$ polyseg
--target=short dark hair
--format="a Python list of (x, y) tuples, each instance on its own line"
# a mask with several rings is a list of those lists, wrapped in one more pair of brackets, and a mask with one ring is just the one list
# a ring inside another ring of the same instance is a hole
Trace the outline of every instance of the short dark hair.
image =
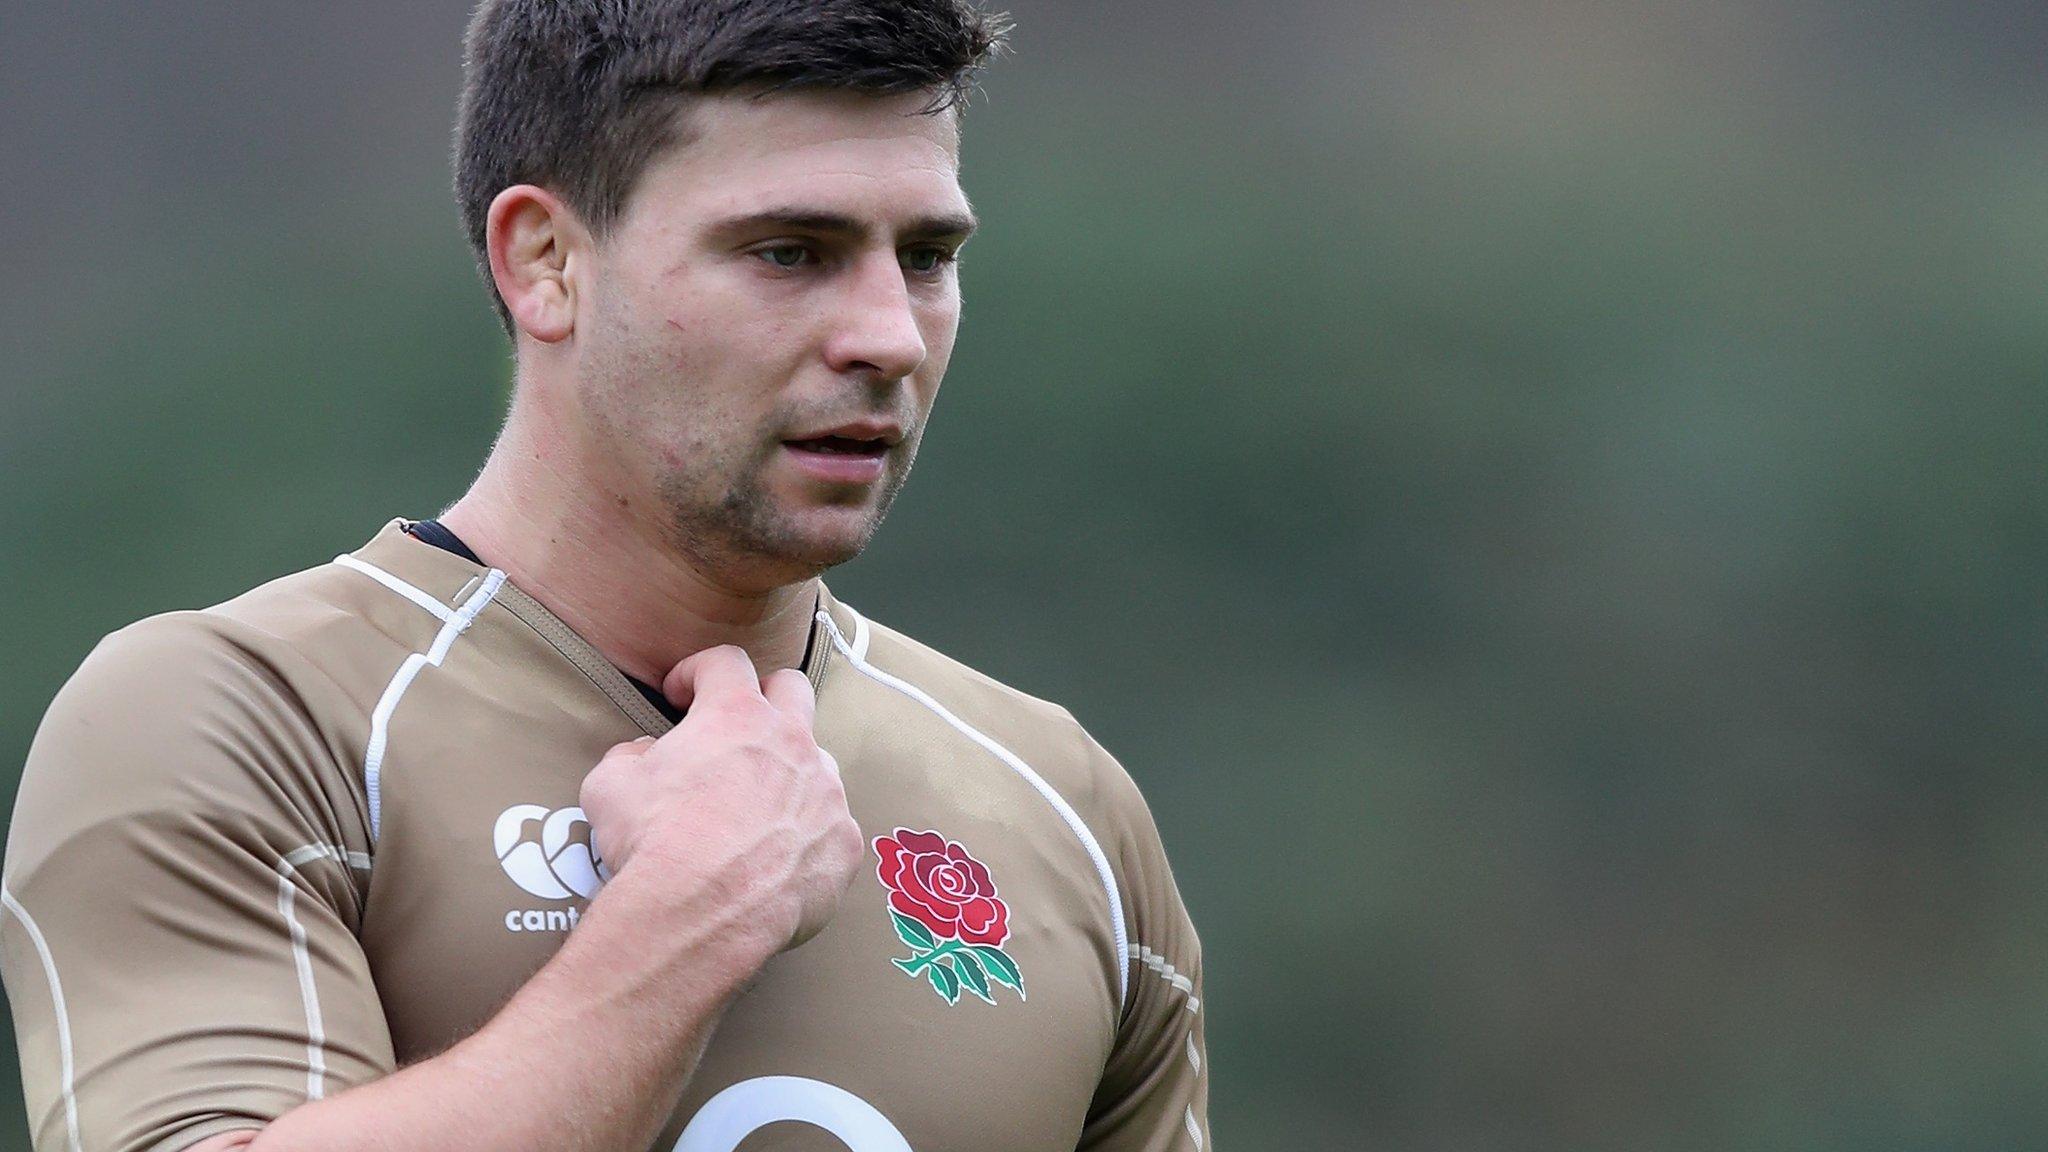
[(692, 96), (743, 90), (838, 89), (885, 95), (930, 92), (933, 114), (963, 103), (982, 64), (1002, 46), (1008, 18), (982, 10), (970, 0), (481, 0), (469, 23), (455, 142), (455, 192), (478, 265), (508, 335), (514, 326), (490, 274), (485, 232), (487, 209), (500, 190), (525, 182), (545, 187), (569, 204), (601, 240), (617, 220), (647, 164), (675, 139), (678, 114)]

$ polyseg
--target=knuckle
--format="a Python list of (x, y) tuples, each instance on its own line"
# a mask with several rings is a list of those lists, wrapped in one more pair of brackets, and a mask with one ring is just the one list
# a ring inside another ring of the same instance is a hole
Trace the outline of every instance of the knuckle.
[(806, 762), (810, 745), (808, 738), (799, 730), (777, 721), (762, 726), (749, 733), (748, 745), (761, 759), (773, 761), (786, 768), (799, 766)]
[(794, 759), (808, 759), (816, 747), (808, 726), (785, 714), (779, 717), (769, 731), (768, 737), (780, 751)]

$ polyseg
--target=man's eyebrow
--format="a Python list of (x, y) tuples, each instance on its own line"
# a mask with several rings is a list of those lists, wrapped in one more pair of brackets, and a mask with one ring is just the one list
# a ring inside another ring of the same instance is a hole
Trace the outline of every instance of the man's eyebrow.
[[(765, 210), (728, 218), (714, 223), (710, 229), (714, 234), (729, 235), (773, 231), (777, 228), (862, 239), (873, 231), (868, 223), (840, 213), (796, 208)], [(950, 212), (914, 218), (901, 231), (906, 238), (927, 239), (957, 237), (964, 240), (978, 228), (978, 221), (971, 212), (955, 213)]]

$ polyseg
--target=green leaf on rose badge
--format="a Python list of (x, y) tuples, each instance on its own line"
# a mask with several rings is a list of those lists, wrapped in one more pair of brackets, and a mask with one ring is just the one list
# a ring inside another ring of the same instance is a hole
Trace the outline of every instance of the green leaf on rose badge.
[(961, 987), (960, 981), (945, 962), (941, 961), (930, 965), (926, 971), (934, 988), (952, 1004), (959, 1000)]
[(925, 979), (950, 1006), (959, 1003), (963, 988), (989, 1004), (996, 1004), (994, 985), (1009, 987), (1025, 1000), (1023, 978), (1016, 962), (1000, 947), (1009, 937), (1009, 912), (986, 867), (959, 844), (934, 831), (919, 831), (898, 827), (891, 835), (877, 836), (872, 844), (879, 857), (877, 877), (889, 891), (889, 910), (896, 935), (912, 955), (891, 962), (910, 977)]
[(899, 938), (914, 949), (932, 949), (937, 947), (937, 943), (931, 932), (926, 929), (916, 921), (892, 910), (891, 915)]
[(990, 1004), (995, 1004), (988, 978), (981, 964), (970, 949), (956, 953), (950, 958), (963, 983), (979, 998)]

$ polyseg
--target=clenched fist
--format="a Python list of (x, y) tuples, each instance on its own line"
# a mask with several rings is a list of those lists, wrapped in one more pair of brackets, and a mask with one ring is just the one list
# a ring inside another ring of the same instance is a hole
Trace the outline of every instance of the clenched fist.
[(679, 663), (664, 680), (664, 693), (688, 714), (660, 740), (646, 738), (613, 746), (584, 780), (580, 796), (599, 854), (614, 877), (649, 869), (681, 914), (699, 928), (761, 935), (762, 957), (807, 941), (827, 924), (860, 861), (865, 843), (850, 814), (836, 764), (813, 738), (815, 699), (811, 685), (799, 670), (777, 670), (762, 680), (743, 649), (725, 646), (705, 650)]

